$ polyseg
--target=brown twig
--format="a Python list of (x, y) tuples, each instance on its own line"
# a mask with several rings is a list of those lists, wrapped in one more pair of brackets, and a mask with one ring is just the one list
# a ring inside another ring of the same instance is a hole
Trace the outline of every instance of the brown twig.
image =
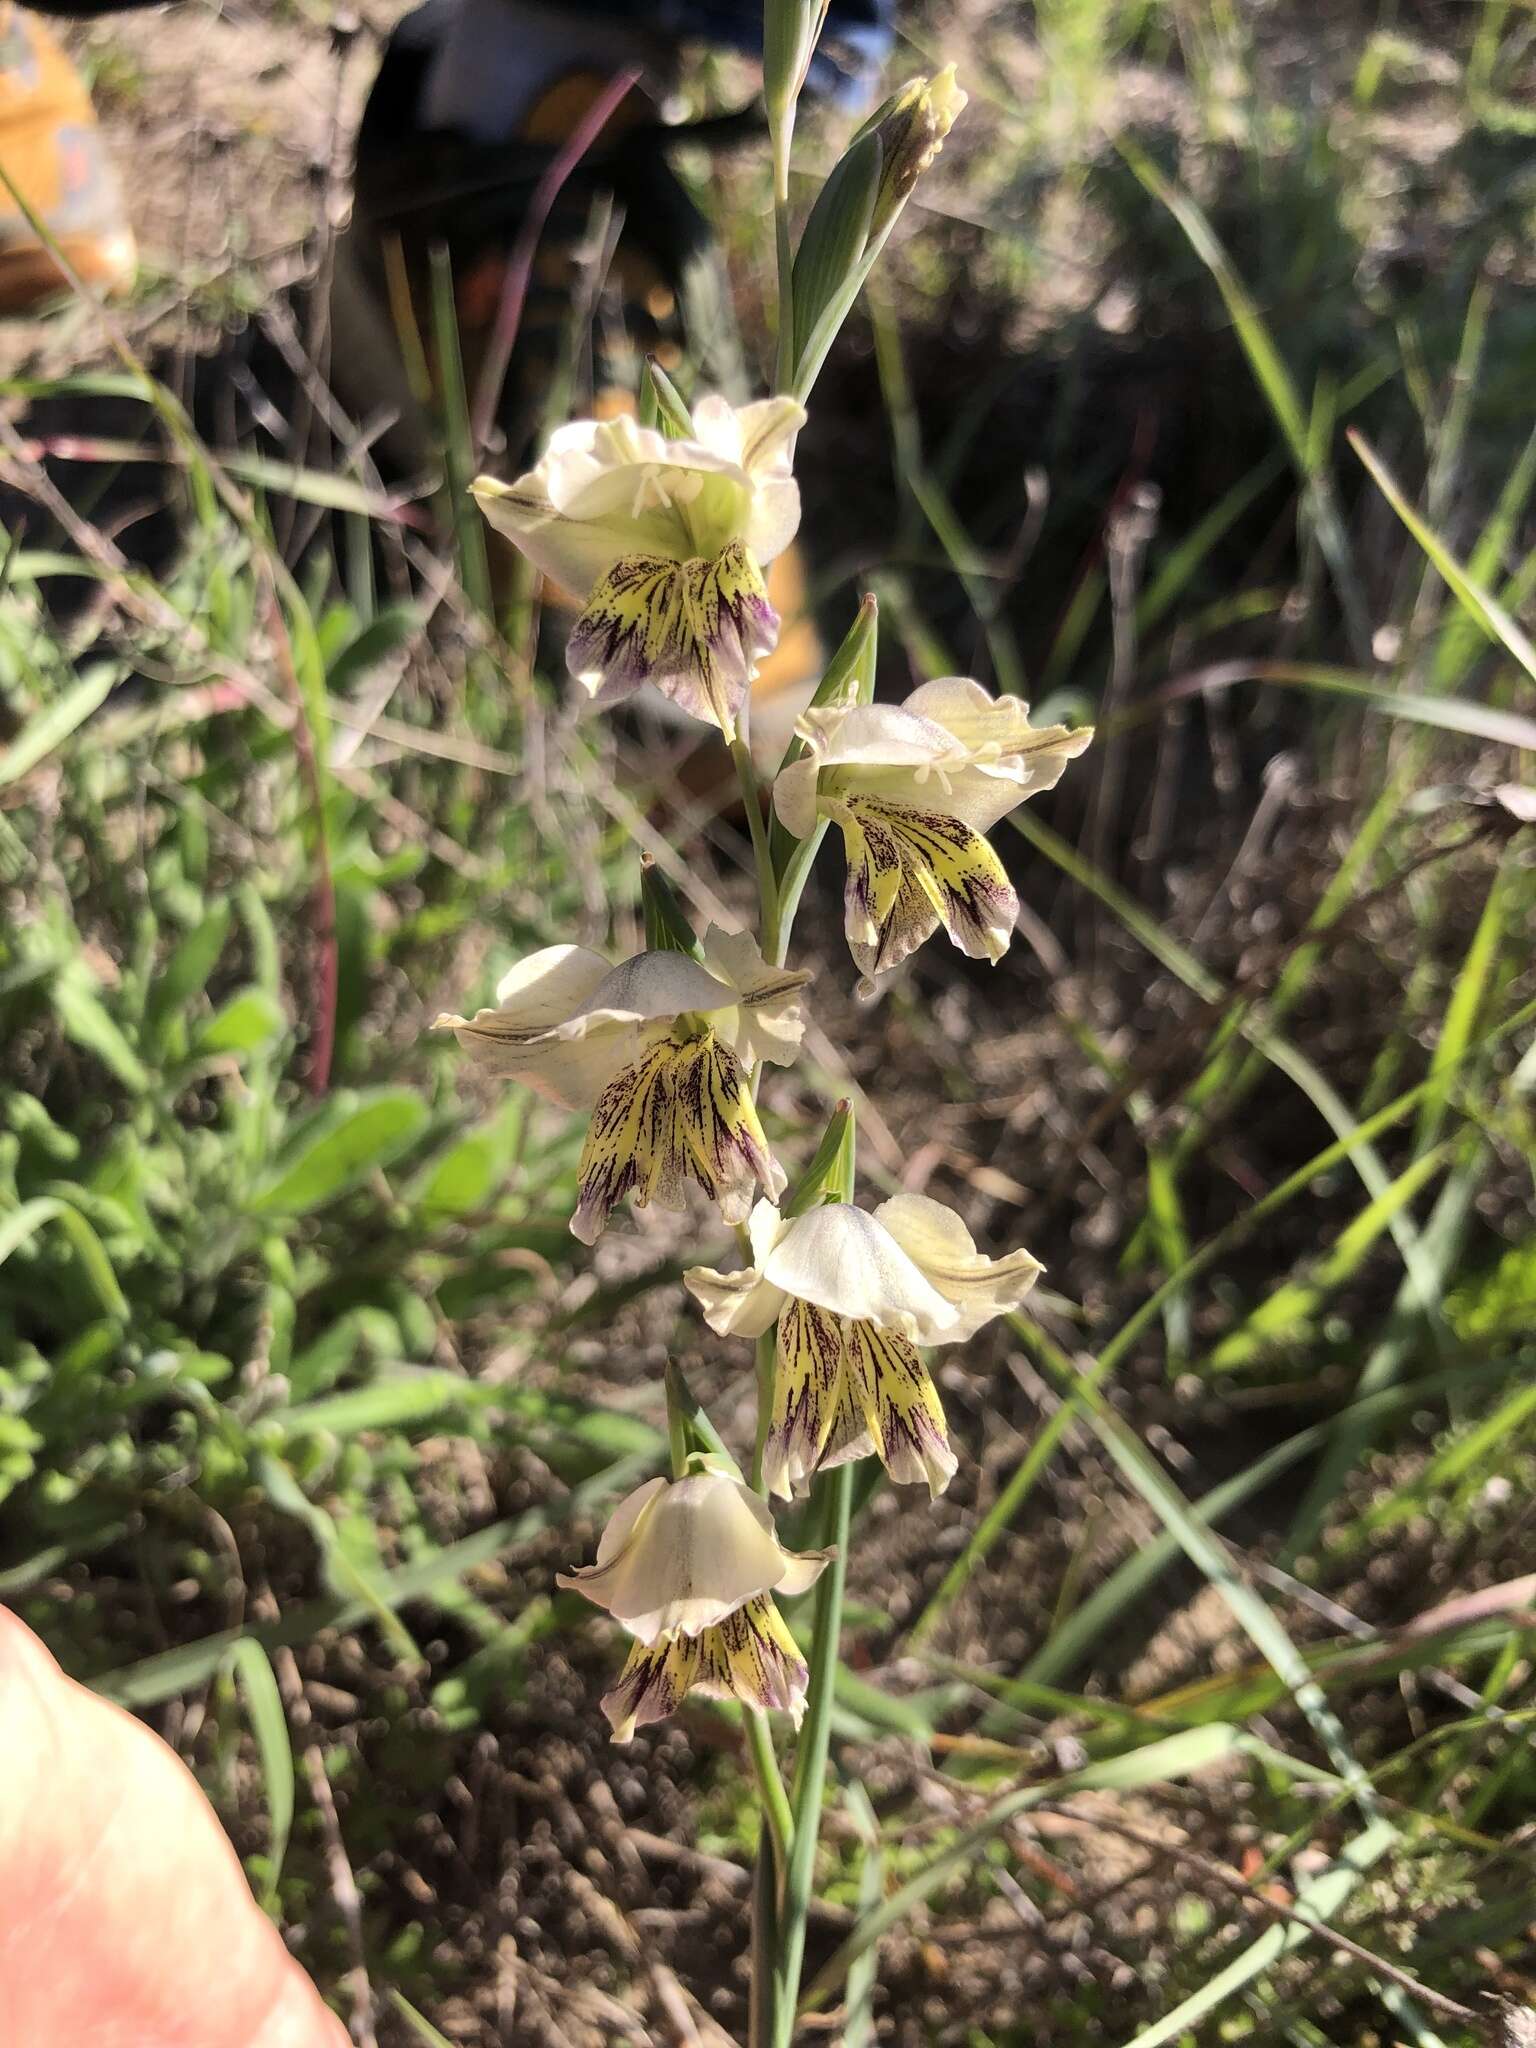
[(336, 927), (336, 901), (325, 813), (324, 786), (294, 664), (287, 628), (274, 590), (269, 594), (268, 619), (276, 664), (296, 714), (292, 729), (294, 751), (313, 815), (315, 872), (312, 889), (312, 988), (310, 1056), (307, 1084), (312, 1095), (323, 1096), (328, 1089), (334, 1048), (339, 979), (339, 957)]
[[(345, 1847), (338, 1814), (322, 1748), (296, 1660), (291, 1648), (279, 1647), (271, 1652), (274, 1672), (305, 1771), (309, 1791), (319, 1817), (333, 1898), (347, 1935), (353, 1963), (347, 1977), (353, 2007), (350, 2031), (359, 2048), (377, 2048), (374, 2020), (375, 2001), (366, 1962), (360, 1895)], [(265, 1592), (260, 1603), (276, 1611), (271, 1592)]]
[(1393, 1982), (1414, 1999), (1460, 2024), (1480, 2025), (1480, 2015), (1459, 2002), (1429, 1988), (1411, 1974), (1320, 1921), (1271, 1897), (1229, 1866), (1183, 1843), (1171, 1842), (1122, 1819), (1061, 1802), (1042, 1801), (1036, 1810), (1130, 1841), (1156, 1856), (1182, 1862), (1279, 1921), (1297, 1926), (1368, 1968), (1373, 1974)]

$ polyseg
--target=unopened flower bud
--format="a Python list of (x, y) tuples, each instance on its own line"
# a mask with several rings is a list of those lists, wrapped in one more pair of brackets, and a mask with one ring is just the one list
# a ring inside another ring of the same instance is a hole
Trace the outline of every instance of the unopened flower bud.
[(884, 237), (900, 212), (921, 175), (932, 165), (969, 96), (958, 85), (953, 63), (931, 78), (918, 77), (908, 82), (873, 115), (860, 134), (875, 134), (882, 147), (882, 165), (870, 231), (871, 242)]

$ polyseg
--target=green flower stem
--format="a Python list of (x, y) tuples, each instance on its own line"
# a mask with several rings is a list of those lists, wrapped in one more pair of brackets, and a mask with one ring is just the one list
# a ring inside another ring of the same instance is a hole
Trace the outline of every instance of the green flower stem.
[(686, 1476), (688, 1468), (689, 1444), (687, 1419), (679, 1394), (679, 1384), (673, 1369), (669, 1364), (665, 1383), (667, 1427), (671, 1476), (674, 1481), (680, 1480)]
[(786, 1877), (792, 1852), (794, 1825), (790, 1803), (785, 1790), (766, 1714), (748, 1706), (744, 1711), (749, 1747), (758, 1784), (765, 1822), (774, 1845), (776, 1869)]
[(774, 1858), (759, 1855), (754, 1873), (750, 1910), (749, 2048), (774, 2048), (777, 1938), (777, 1888)]
[(774, 2048), (791, 2048), (804, 1950), (806, 1927), (825, 1784), (835, 1680), (838, 1667), (854, 1466), (847, 1462), (819, 1478), (815, 1492), (824, 1505), (823, 1541), (837, 1546), (818, 1583), (806, 1713), (798, 1746), (792, 1796), (793, 1834), (777, 1928), (778, 1962)]
[(746, 742), (738, 735), (729, 744), (745, 807), (754, 853), (761, 905), (764, 937), (779, 931), (780, 921), (778, 888), (772, 860), (761, 787)]
[(791, 228), (789, 174), (795, 110), (792, 102), (776, 126), (773, 138), (773, 173), (778, 295), (777, 315), (778, 323), (775, 386), (776, 393), (787, 393), (793, 388), (797, 366), (795, 358), (793, 272), (794, 254)]

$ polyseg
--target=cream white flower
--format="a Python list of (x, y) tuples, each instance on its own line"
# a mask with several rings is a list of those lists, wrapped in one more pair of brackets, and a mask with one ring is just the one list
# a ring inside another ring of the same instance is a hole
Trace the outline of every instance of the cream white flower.
[(726, 1221), (745, 1221), (756, 1184), (776, 1195), (786, 1185), (759, 1123), (744, 1062), (792, 1060), (805, 1028), (800, 993), (810, 976), (768, 966), (748, 934), (730, 935), (711, 926), (700, 941), (707, 965), (669, 950), (645, 952), (615, 966), (590, 950), (569, 944), (545, 949), (512, 968), (497, 987), (497, 1005), (468, 1018), (443, 1014), (433, 1028), (451, 1029), (477, 1066), (497, 1078), (521, 1081), (560, 1106), (593, 1112), (578, 1171), (580, 1201), (571, 1228), (585, 1242), (595, 1242), (614, 1203), (633, 1191), (637, 1206), (680, 1208), (690, 1179), (719, 1203)]
[(740, 1480), (709, 1469), (679, 1480), (653, 1479), (634, 1491), (617, 1507), (600, 1540), (595, 1564), (556, 1576), (558, 1584), (578, 1591), (609, 1613), (646, 1647), (675, 1634), (693, 1636), (723, 1620), (750, 1599), (777, 1590), (791, 1597), (809, 1590), (832, 1553), (792, 1553), (780, 1545), (769, 1506)]
[(619, 1741), (628, 1740), (636, 1726), (670, 1714), (690, 1688), (800, 1715), (805, 1695), (806, 1668), (771, 1596), (776, 1591), (791, 1597), (809, 1590), (833, 1552), (793, 1553), (780, 1545), (767, 1504), (741, 1482), (718, 1472), (706, 1471), (680, 1480), (654, 1479), (635, 1491), (616, 1510), (600, 1540), (596, 1564), (557, 1576), (557, 1584), (580, 1592), (612, 1615), (636, 1638), (636, 1648), (603, 1705)]
[(471, 487), (486, 515), (535, 565), (585, 605), (567, 645), (567, 665), (600, 706), (616, 701), (649, 681), (693, 715), (714, 722), (729, 737), (756, 663), (777, 641), (779, 622), (766, 594), (761, 568), (787, 547), (799, 524), (800, 500), (791, 465), (792, 440), (806, 417), (798, 403), (779, 397), (736, 408), (712, 395), (694, 406), (694, 436), (674, 441), (629, 419), (575, 422), (557, 430), (537, 467), (508, 485), (483, 476)]
[(803, 1716), (809, 1676), (808, 1668), (771, 1595), (750, 1600), (723, 1621), (693, 1637), (678, 1635), (649, 1647), (636, 1642), (617, 1682), (600, 1702), (617, 1742), (629, 1742), (636, 1728), (673, 1714), (689, 1690), (720, 1699), (731, 1698), (761, 1711), (776, 1710), (790, 1714), (797, 1727)]
[(865, 974), (876, 975), (903, 960), (942, 923), (955, 944), (972, 957), (999, 960), (1011, 939), (1019, 905), (1001, 862), (984, 834), (1013, 807), (1059, 781), (1067, 763), (1090, 745), (1092, 729), (1033, 728), (1025, 704), (1012, 697), (995, 698), (973, 680), (951, 676), (925, 683), (898, 706), (865, 703), (807, 711), (795, 730), (808, 749), (775, 782), (774, 801), (780, 821), (798, 838), (807, 838), (821, 815), (839, 823), (846, 849), (845, 927), (854, 961)]
[(996, 1260), (979, 1252), (959, 1216), (925, 1195), (901, 1194), (868, 1213), (847, 1203), (828, 1203), (786, 1221), (769, 1202), (758, 1202), (749, 1221), (753, 1266), (730, 1274), (694, 1267), (684, 1279), (716, 1333), (756, 1337), (777, 1323), (774, 1402), (763, 1467), (765, 1483), (785, 1499), (819, 1470), (875, 1452), (896, 1482), (926, 1480), (933, 1495), (943, 1491), (956, 1466), (939, 1397), (916, 1346), (968, 1341), (991, 1318), (1020, 1306), (1043, 1268), (1022, 1248)]

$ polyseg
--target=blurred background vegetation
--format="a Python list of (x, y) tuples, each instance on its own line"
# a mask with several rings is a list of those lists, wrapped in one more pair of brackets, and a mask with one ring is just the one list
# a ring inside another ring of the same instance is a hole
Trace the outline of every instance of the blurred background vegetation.
[[(1013, 953), (993, 972), (922, 953), (875, 1009), (855, 1006), (830, 881), (802, 918), (819, 1024), (809, 1075), (768, 1094), (772, 1130), (795, 1156), (836, 1093), (857, 1094), (869, 1179), (942, 1193), (990, 1245), (1024, 1241), (1049, 1267), (1037, 1314), (940, 1362), (963, 1473), (932, 1517), (877, 1488), (862, 1503), (811, 1966), (849, 2044), (1479, 2043), (1536, 2000), (1533, 1163), (1536, 657), (1533, 647), (1536, 15), (1528, 1), (928, 0), (905, 11), (896, 75), (953, 58), (973, 101), (825, 376), (800, 455), (815, 606), (835, 640), (865, 588), (881, 598), (883, 693), (959, 670), (1101, 729), (1081, 772), (1019, 818), (1008, 856), (1027, 909)], [(73, 1671), (152, 1719), (204, 1777), (271, 1908), (364, 2042), (740, 2041), (751, 1806), (728, 1711), (703, 1705), (614, 1752), (594, 1703), (618, 1646), (551, 1574), (590, 1544), (596, 1515), (665, 1460), (658, 1364), (674, 1356), (728, 1437), (750, 1428), (750, 1359), (704, 1339), (672, 1283), (696, 1245), (656, 1221), (578, 1257), (566, 1230), (579, 1132), (525, 1096), (484, 1093), (423, 1027), (555, 937), (632, 950), (642, 844), (701, 916), (747, 914), (746, 834), (707, 774), (679, 787), (677, 734), (575, 722), (517, 604), (497, 615), (474, 526), (453, 517), (467, 428), (447, 378), (444, 499), (403, 513), (362, 480), (264, 453), (212, 457), (183, 410), (304, 268), (274, 223), (315, 218), (315, 156), (293, 83), (368, 70), (375, 29), (305, 11), (202, 25), (241, 82), (188, 112), (175, 27), (136, 18), (79, 34), (116, 149), (172, 150), (265, 205), (178, 237), (194, 203), (149, 179), (151, 269), (118, 334), (156, 362), (156, 473), (177, 537), (148, 568), (92, 496), (145, 455), (144, 376), (79, 305), (14, 340), (0, 438), (9, 528), (0, 619), (0, 1589)], [(750, 354), (766, 361), (765, 154), (753, 142), (683, 160), (726, 248)], [(124, 448), (59, 449), (83, 399), (130, 406)], [(844, 131), (827, 115), (804, 138), (806, 167), (831, 165)], [(705, 63), (687, 87), (702, 108), (736, 83)]]

